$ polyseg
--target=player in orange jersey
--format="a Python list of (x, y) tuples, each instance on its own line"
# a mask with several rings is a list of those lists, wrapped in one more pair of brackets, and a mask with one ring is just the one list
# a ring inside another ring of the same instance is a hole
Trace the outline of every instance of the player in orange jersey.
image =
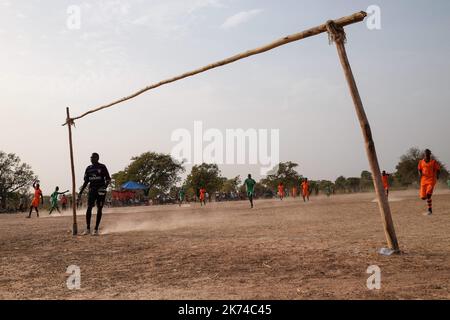
[(387, 197), (389, 196), (389, 178), (390, 174), (387, 174), (386, 171), (383, 171), (382, 174), (382, 180), (384, 189)]
[(201, 205), (205, 205), (206, 207), (206, 189), (203, 187), (201, 187), (199, 191), (199, 195), (200, 203)]
[(283, 200), (285, 193), (285, 191), (284, 186), (282, 182), (280, 182), (278, 186), (278, 195), (281, 201), (282, 200)]
[(295, 198), (297, 197), (297, 188), (294, 186), (292, 189), (292, 197)]
[(27, 218), (31, 218), (31, 214), (34, 208), (36, 210), (37, 216), (38, 218), (39, 216), (39, 212), (38, 208), (41, 201), (42, 205), (44, 200), (43, 198), (42, 191), (41, 191), (39, 183), (38, 184), (36, 180), (33, 184), (34, 191), (35, 189), (34, 196), (32, 202), (30, 206), (29, 214), (27, 217)]
[(432, 208), (432, 197), (434, 188), (439, 178), (440, 172), (440, 166), (437, 161), (431, 158), (431, 151), (428, 149), (426, 149), (424, 159), (420, 160), (418, 166), (419, 175), (420, 179), (420, 198), (427, 201), (428, 206), (428, 210), (427, 215), (431, 215), (433, 213)]
[(305, 178), (301, 185), (302, 191), (302, 195), (304, 202), (309, 201), (310, 191), (309, 193), (310, 186), (307, 178)]

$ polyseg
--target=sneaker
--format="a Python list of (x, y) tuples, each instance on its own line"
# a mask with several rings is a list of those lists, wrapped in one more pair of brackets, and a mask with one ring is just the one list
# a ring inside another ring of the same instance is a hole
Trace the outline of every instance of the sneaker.
[(99, 231), (98, 230), (94, 230), (94, 233), (93, 231), (92, 236), (99, 236)]
[(89, 229), (88, 229), (84, 231), (82, 235), (85, 236), (92, 234), (91, 233)]
[(429, 211), (426, 212), (422, 215), (427, 216), (431, 216), (433, 213)]

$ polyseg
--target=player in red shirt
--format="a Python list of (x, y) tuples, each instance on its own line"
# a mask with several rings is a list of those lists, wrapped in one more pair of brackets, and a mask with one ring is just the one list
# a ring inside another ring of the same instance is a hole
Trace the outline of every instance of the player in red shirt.
[(382, 180), (385, 192), (387, 197), (389, 196), (389, 178), (390, 174), (387, 174), (386, 171), (383, 171), (382, 174)]
[(301, 185), (302, 191), (302, 195), (304, 202), (309, 201), (310, 191), (309, 192), (310, 187), (309, 182), (307, 178), (305, 178)]
[(293, 198), (296, 198), (297, 194), (297, 188), (294, 186), (292, 189), (292, 194)]
[(206, 190), (203, 186), (201, 189), (200, 187), (199, 193), (200, 203), (201, 205), (205, 205), (206, 207), (206, 201), (205, 197), (206, 193)]
[(34, 191), (35, 189), (34, 196), (32, 202), (30, 206), (29, 214), (27, 217), (27, 218), (31, 218), (31, 214), (34, 208), (36, 210), (37, 216), (38, 218), (39, 216), (39, 212), (38, 208), (41, 201), (42, 205), (44, 200), (43, 198), (42, 191), (41, 191), (39, 183), (38, 184), (36, 180), (33, 184)]
[(61, 199), (62, 209), (64, 212), (67, 208), (67, 205), (68, 201), (67, 197), (63, 194)]
[(285, 192), (283, 183), (281, 181), (278, 186), (278, 195), (281, 201), (282, 199), (283, 201), (284, 195), (285, 197)]

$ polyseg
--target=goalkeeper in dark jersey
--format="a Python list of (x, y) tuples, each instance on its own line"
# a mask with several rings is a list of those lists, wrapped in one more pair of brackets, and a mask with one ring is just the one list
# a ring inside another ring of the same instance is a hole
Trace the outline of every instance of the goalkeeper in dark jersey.
[(91, 222), (92, 210), (95, 205), (97, 206), (97, 213), (95, 229), (93, 235), (99, 235), (99, 228), (102, 216), (102, 211), (106, 196), (107, 188), (111, 180), (108, 170), (104, 164), (99, 163), (99, 155), (96, 153), (92, 153), (91, 160), (92, 165), (88, 166), (86, 169), (84, 177), (84, 183), (80, 190), (78, 197), (78, 202), (80, 202), (82, 194), (87, 186), (89, 185), (88, 200), (88, 206), (86, 214), (86, 221), (87, 227), (83, 235), (87, 235), (91, 234), (91, 230), (90, 226)]

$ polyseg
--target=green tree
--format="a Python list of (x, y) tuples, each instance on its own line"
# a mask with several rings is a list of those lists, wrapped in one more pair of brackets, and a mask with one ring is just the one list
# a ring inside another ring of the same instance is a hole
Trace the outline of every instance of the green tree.
[(236, 176), (236, 177), (231, 179), (223, 178), (223, 181), (222, 186), (220, 191), (225, 193), (238, 192), (241, 181), (240, 176)]
[(202, 187), (206, 188), (207, 191), (210, 195), (219, 190), (220, 190), (224, 182), (217, 164), (208, 164), (204, 163), (202, 164), (193, 166), (191, 172), (188, 176), (186, 180), (188, 186), (192, 188), (195, 193), (196, 191)]
[(151, 198), (159, 194), (167, 193), (176, 183), (180, 181), (179, 174), (185, 171), (183, 164), (173, 159), (170, 155), (151, 152), (147, 152), (132, 158), (130, 165), (123, 170), (112, 175), (113, 182), (115, 188), (119, 188), (124, 183), (128, 181), (134, 181), (149, 187), (149, 194)]
[(261, 183), (272, 190), (276, 190), (279, 183), (282, 182), (284, 186), (290, 189), (295, 186), (298, 188), (301, 178), (302, 178), (297, 171), (298, 164), (289, 161), (287, 162), (281, 163), (274, 168), (269, 173), (265, 178), (261, 180)]
[(360, 187), (361, 191), (366, 191), (373, 190), (374, 188), (372, 174), (368, 171), (362, 171), (361, 176), (360, 183)]
[(319, 190), (325, 194), (330, 193), (334, 190), (335, 186), (333, 182), (331, 181), (325, 180), (321, 180), (319, 183)]
[(400, 160), (396, 167), (396, 171), (395, 176), (397, 182), (402, 186), (408, 186), (416, 182), (417, 183), (419, 178), (418, 175), (418, 163), (422, 158), (423, 152), (417, 148), (410, 148), (406, 153), (400, 157)]
[(361, 191), (360, 186), (361, 185), (360, 180), (362, 179), (355, 177), (351, 177), (347, 179), (347, 183), (349, 191), (354, 193), (359, 192)]
[(181, 189), (181, 187), (175, 186), (175, 185), (171, 187), (169, 191), (169, 196), (174, 199), (178, 199), (179, 197), (179, 193)]
[(309, 191), (311, 194), (318, 195), (320, 191), (320, 181), (309, 180)]
[(347, 179), (343, 176), (341, 176), (337, 178), (335, 182), (335, 189), (337, 192), (341, 192), (344, 193), (347, 191), (348, 187), (348, 183)]
[(16, 155), (11, 153), (8, 154), (0, 150), (0, 195), (1, 199), (0, 204), (0, 208), (5, 209), (8, 197), (14, 197), (15, 192), (25, 192), (29, 187), (33, 181), (37, 179), (29, 165), (21, 162), (20, 158)]
[(113, 190), (117, 190), (121, 189), (121, 185), (130, 180), (129, 177), (128, 173), (125, 171), (126, 169), (124, 171), (120, 171), (116, 173), (112, 174), (111, 179), (111, 187)]

